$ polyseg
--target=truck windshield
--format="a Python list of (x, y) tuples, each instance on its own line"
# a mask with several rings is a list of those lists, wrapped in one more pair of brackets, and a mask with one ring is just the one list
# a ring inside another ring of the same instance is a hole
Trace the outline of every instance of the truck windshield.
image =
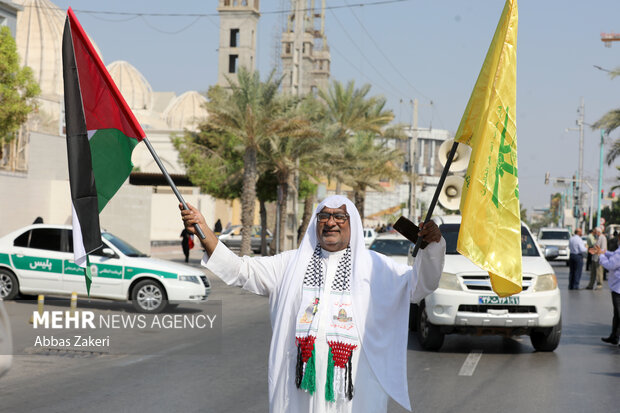
[(406, 256), (412, 243), (410, 241), (403, 239), (404, 240), (396, 239), (375, 239), (375, 240), (370, 247), (370, 249), (376, 252), (386, 255), (391, 256), (395, 255)]
[(569, 240), (569, 233), (566, 231), (542, 231), (540, 234), (540, 239), (543, 240)]
[[(460, 226), (460, 224), (440, 224), (440, 230), (446, 242), (446, 254), (450, 254), (455, 255), (459, 254), (457, 250), (457, 243)], [(538, 250), (536, 249), (535, 244), (528, 230), (522, 226), (521, 229), (521, 240), (522, 256), (539, 256)]]

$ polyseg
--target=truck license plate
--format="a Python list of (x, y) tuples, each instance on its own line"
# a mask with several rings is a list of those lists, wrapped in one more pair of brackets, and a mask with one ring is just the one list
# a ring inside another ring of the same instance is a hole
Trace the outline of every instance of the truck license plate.
[(519, 297), (511, 296), (507, 297), (491, 296), (479, 296), (478, 300), (479, 304), (490, 305), (519, 305)]

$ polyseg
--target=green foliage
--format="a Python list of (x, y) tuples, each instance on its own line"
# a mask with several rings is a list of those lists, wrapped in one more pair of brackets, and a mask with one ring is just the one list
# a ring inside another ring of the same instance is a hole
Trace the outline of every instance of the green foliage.
[[(604, 114), (603, 116), (592, 125), (592, 129), (604, 129), (608, 134), (620, 126), (620, 109), (613, 109)], [(616, 139), (606, 157), (606, 161), (608, 165), (612, 165), (619, 155), (620, 157), (620, 139)], [(620, 75), (620, 66), (609, 72), (612, 79)]]
[[(199, 186), (202, 191), (220, 199), (232, 199), (239, 198), (241, 193), (243, 161), (242, 155), (239, 151), (240, 141), (235, 135), (228, 134), (205, 121), (199, 127), (199, 132), (186, 132), (183, 136), (173, 138), (173, 143), (179, 154), (181, 162), (185, 165), (188, 177), (194, 185)], [(214, 91), (214, 95), (220, 92)]]
[(8, 27), (4, 26), (0, 28), (0, 159), (2, 155), (2, 146), (13, 139), (15, 133), (26, 120), (29, 113), (37, 107), (34, 99), (40, 92), (39, 86), (34, 80), (31, 69), (27, 67), (20, 68), (16, 45)]
[(607, 206), (601, 210), (601, 217), (605, 219), (606, 225), (612, 224), (616, 224), (620, 223), (620, 198), (619, 198), (612, 202), (611, 207)]
[(527, 218), (527, 209), (521, 206), (520, 209), (520, 217), (521, 221), (525, 223), (529, 226), (530, 224)]

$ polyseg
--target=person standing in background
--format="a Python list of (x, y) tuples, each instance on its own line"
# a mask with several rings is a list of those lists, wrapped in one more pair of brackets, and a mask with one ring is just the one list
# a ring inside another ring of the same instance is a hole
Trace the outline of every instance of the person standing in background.
[(611, 290), (611, 294), (613, 309), (612, 329), (610, 335), (600, 339), (604, 342), (616, 345), (619, 341), (620, 335), (620, 249), (616, 249), (614, 252), (602, 250), (598, 245), (590, 249), (590, 252), (597, 255), (601, 266), (609, 271), (609, 278), (608, 283)]
[(187, 229), (183, 229), (183, 230), (180, 235), (181, 239), (182, 237), (182, 242), (181, 242), (183, 253), (185, 257), (185, 261), (187, 264), (189, 257), (190, 245), (190, 238), (192, 235)]
[(215, 223), (213, 231), (216, 235), (222, 232), (222, 224), (220, 219), (217, 219), (216, 223)]
[[(590, 271), (590, 281), (586, 289), (602, 289), (603, 279), (603, 267), (599, 265), (599, 258), (600, 258), (598, 254), (592, 254), (592, 263)], [(594, 247), (597, 247), (604, 252), (607, 248), (607, 242), (606, 238), (602, 233), (601, 227), (595, 227), (594, 233), (596, 240)]]
[(611, 239), (609, 239), (608, 243), (608, 247), (607, 251), (614, 252), (618, 247), (620, 239), (620, 235), (618, 231), (614, 231)]
[(582, 236), (582, 232), (581, 228), (577, 228), (574, 235), (569, 240), (569, 248), (570, 252), (569, 261), (569, 282), (568, 289), (570, 290), (577, 289), (578, 291), (583, 265), (583, 257), (586, 252), (586, 248), (584, 242), (581, 237)]
[[(594, 246), (596, 242), (596, 237), (594, 236), (595, 230), (593, 227), (587, 237), (587, 242), (586, 240), (588, 250)], [(588, 251), (587, 259), (586, 264), (586, 271), (590, 271), (592, 259), (592, 254)]]

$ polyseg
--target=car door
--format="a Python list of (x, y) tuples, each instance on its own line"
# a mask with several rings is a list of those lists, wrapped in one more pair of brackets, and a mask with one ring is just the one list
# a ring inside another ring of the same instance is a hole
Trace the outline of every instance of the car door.
[(62, 230), (58, 228), (33, 228), (15, 239), (11, 260), (18, 273), (21, 290), (27, 293), (39, 293), (62, 292), (62, 272), (63, 268), (62, 239)]
[[(121, 296), (121, 288), (124, 270), (122, 260), (119, 255), (109, 256), (103, 253), (103, 248), (108, 248), (113, 251), (106, 241), (102, 239), (104, 247), (97, 250), (89, 255), (89, 260), (92, 277), (92, 282), (90, 292), (91, 296), (110, 298), (117, 298)], [(71, 257), (64, 262), (63, 284), (65, 289), (69, 292), (76, 292), (81, 295), (87, 294), (84, 276), (84, 269), (75, 264), (73, 258), (73, 253), (72, 230), (67, 230), (71, 253)]]

